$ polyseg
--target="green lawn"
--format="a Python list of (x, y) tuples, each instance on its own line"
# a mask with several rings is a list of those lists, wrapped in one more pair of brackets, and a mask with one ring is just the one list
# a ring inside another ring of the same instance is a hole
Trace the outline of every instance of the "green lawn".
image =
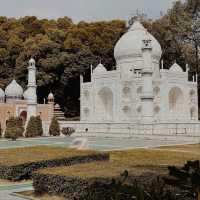
[(110, 162), (99, 162), (84, 164), (79, 164), (74, 166), (64, 167), (59, 167), (48, 169), (43, 169), (38, 172), (57, 175), (61, 175), (65, 176), (86, 178), (105, 177), (113, 177), (117, 176), (126, 169), (130, 173), (134, 175), (139, 175), (145, 172), (150, 171), (154, 171), (159, 173), (164, 171), (168, 171), (165, 169), (170, 165), (182, 166), (187, 160), (193, 160), (197, 159), (200, 160), (200, 145), (183, 145), (185, 146), (159, 148), (149, 149), (142, 149), (123, 151), (116, 151), (110, 152)]
[(77, 156), (90, 155), (96, 153), (95, 151), (85, 150), (84, 151), (66, 148), (58, 147), (42, 146), (39, 146), (35, 147), (26, 147), (22, 148), (4, 149), (0, 150), (0, 165), (7, 166), (19, 165), (21, 164), (35, 162), (46, 160), (60, 159), (70, 157)]

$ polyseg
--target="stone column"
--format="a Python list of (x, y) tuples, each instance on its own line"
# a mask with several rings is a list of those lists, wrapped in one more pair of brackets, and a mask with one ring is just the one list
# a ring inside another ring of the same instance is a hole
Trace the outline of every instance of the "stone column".
[(148, 124), (153, 122), (153, 86), (152, 84), (153, 70), (151, 54), (152, 48), (150, 39), (145, 39), (147, 40), (143, 40), (143, 48), (142, 46), (143, 58), (144, 64), (142, 72), (142, 79), (143, 83), (142, 90), (141, 98), (142, 108), (142, 117), (141, 122), (146, 124), (146, 123)]
[(29, 120), (31, 116), (37, 116), (37, 100), (36, 87), (37, 89), (36, 80), (36, 72), (35, 61), (34, 59), (30, 59), (29, 61), (28, 72), (28, 90), (27, 107), (27, 120)]

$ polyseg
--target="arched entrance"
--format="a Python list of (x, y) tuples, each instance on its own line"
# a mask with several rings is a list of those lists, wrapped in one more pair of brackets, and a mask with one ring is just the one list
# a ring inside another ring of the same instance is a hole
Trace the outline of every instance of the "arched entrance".
[(27, 111), (22, 111), (19, 116), (23, 121), (23, 123), (24, 125), (27, 119)]
[(195, 120), (196, 118), (196, 111), (195, 107), (192, 107), (190, 110), (190, 118), (191, 120)]
[(182, 91), (181, 89), (177, 87), (174, 87), (170, 90), (169, 95), (169, 110), (171, 114), (171, 117), (177, 119), (179, 119), (184, 113), (184, 108), (183, 104), (184, 100), (184, 96)]
[(98, 93), (98, 99), (99, 99), (97, 107), (98, 109), (98, 114), (100, 115), (99, 117), (104, 121), (112, 121), (113, 119), (113, 93), (110, 88), (105, 87), (101, 89)]

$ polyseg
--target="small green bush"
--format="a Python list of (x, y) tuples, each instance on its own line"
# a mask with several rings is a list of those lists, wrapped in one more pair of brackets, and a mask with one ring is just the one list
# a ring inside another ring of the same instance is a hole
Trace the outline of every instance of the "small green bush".
[(43, 134), (42, 122), (40, 116), (35, 117), (33, 116), (31, 117), (30, 118), (30, 119), (27, 125), (25, 135), (27, 137), (35, 137), (42, 136)]
[(65, 127), (67, 128), (62, 128), (62, 131), (61, 131), (63, 135), (67, 136), (71, 136), (75, 131), (75, 129), (71, 127)]
[(12, 128), (12, 127), (8, 129), (7, 130), (5, 134), (5, 138), (12, 139), (14, 141), (18, 138), (18, 134), (17, 136), (18, 130), (17, 132), (16, 128)]
[(49, 135), (55, 136), (59, 136), (60, 134), (60, 128), (57, 118), (54, 116), (51, 121), (51, 123), (49, 129)]
[(18, 117), (12, 117), (8, 119), (6, 123), (5, 138), (9, 138), (13, 140), (15, 140), (19, 137), (22, 137), (23, 135), (24, 130), (23, 123), (22, 119)]

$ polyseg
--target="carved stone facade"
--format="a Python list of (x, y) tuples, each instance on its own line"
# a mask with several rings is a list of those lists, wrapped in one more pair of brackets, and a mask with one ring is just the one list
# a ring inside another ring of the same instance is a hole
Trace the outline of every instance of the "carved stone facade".
[(185, 72), (177, 63), (167, 69), (160, 68), (159, 64), (162, 52), (161, 47), (157, 40), (142, 26), (140, 22), (136, 21), (117, 43), (115, 47), (116, 70), (111, 71), (107, 71), (105, 67), (100, 63), (91, 73), (91, 82), (85, 83), (81, 80), (81, 122), (90, 123), (135, 123), (143, 124), (164, 123), (177, 122), (181, 123), (192, 122), (198, 122), (197, 82), (195, 80), (191, 81), (188, 81), (188, 68)]

